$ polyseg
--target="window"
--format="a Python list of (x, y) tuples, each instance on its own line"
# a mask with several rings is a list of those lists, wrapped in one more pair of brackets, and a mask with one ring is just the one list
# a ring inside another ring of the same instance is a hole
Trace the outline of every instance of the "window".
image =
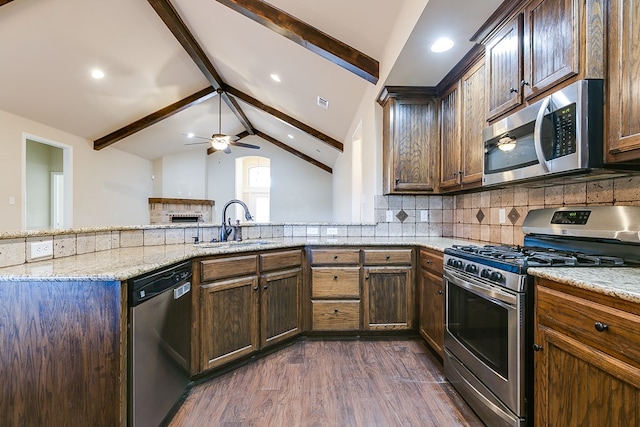
[[(236, 198), (245, 202), (254, 218), (255, 222), (262, 223), (268, 223), (270, 220), (270, 159), (258, 156), (248, 156), (236, 158)], [(236, 217), (242, 218), (242, 213), (238, 211)], [(237, 205), (235, 209), (241, 209)]]

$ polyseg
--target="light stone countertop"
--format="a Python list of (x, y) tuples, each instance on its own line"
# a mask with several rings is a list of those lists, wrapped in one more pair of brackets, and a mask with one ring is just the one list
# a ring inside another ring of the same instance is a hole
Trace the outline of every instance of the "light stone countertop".
[[(122, 281), (183, 261), (202, 256), (221, 255), (253, 251), (308, 246), (421, 246), (440, 251), (455, 244), (476, 244), (481, 245), (485, 243), (453, 238), (435, 237), (340, 237), (336, 238), (287, 237), (263, 239), (246, 240), (238, 244), (234, 242), (201, 245), (185, 244), (132, 247), (114, 249), (0, 268), (0, 281), (67, 281), (71, 280), (108, 281)], [(628, 268), (624, 267), (606, 268), (536, 267), (527, 271), (534, 276), (545, 278), (570, 285), (640, 303), (640, 268)]]
[(125, 280), (183, 261), (202, 256), (220, 255), (262, 250), (319, 245), (328, 246), (363, 246), (367, 245), (394, 246), (408, 245), (413, 246), (423, 246), (442, 251), (447, 247), (457, 244), (470, 244), (467, 240), (437, 237), (341, 237), (335, 238), (288, 237), (278, 238), (247, 240), (242, 242), (205, 243), (195, 246), (191, 244), (184, 244), (130, 247), (107, 250), (49, 260), (38, 261), (0, 268), (0, 280), (9, 281), (61, 281), (78, 280), (101, 281)]
[(536, 267), (526, 270), (533, 276), (544, 278), (583, 289), (597, 292), (636, 303), (640, 303), (640, 268), (615, 267), (607, 268), (569, 267)]

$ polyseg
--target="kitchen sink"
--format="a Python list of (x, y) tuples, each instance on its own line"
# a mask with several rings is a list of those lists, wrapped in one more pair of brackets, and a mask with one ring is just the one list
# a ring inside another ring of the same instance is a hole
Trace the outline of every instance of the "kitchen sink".
[(259, 240), (257, 239), (253, 240), (249, 240), (235, 241), (229, 241), (221, 242), (217, 241), (213, 242), (203, 242), (194, 244), (195, 247), (204, 248), (220, 248), (220, 249), (237, 247), (260, 246), (274, 243), (273, 241), (267, 240)]

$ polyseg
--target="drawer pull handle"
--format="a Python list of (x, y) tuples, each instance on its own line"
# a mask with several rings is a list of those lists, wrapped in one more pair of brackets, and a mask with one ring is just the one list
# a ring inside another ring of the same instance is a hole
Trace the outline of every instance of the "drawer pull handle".
[(541, 345), (535, 344), (533, 346), (533, 350), (537, 352), (542, 351), (543, 347)]
[(443, 293), (443, 290), (438, 290), (437, 293), (439, 295), (443, 295), (444, 291)]
[(426, 264), (431, 264), (432, 262), (433, 261), (429, 258), (426, 259)]
[(260, 288), (257, 286), (256, 286), (252, 289), (255, 291), (256, 291)]
[(268, 286), (264, 285), (266, 286), (263, 286), (263, 289), (266, 290), (268, 289)]
[(338, 278), (337, 274), (336, 276), (335, 274), (333, 277), (334, 280), (337, 280)]
[(604, 332), (608, 330), (608, 325), (600, 322), (595, 322), (594, 328), (595, 326), (596, 331), (600, 332)]

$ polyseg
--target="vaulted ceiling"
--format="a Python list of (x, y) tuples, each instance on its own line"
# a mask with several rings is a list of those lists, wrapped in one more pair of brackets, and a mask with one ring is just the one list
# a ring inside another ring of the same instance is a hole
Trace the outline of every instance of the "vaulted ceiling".
[[(197, 140), (186, 137), (189, 132), (206, 137), (218, 132), (218, 91), (222, 99), (220, 133), (243, 136), (241, 142), (258, 145), (273, 144), (302, 159), (330, 172), (365, 92), (378, 81), (381, 58), (393, 30), (402, 7), (413, 0), (268, 0), (110, 0), (105, 2), (81, 0), (0, 0), (0, 54), (2, 58), (0, 108), (90, 140), (95, 149), (114, 147), (148, 159), (192, 149), (206, 151), (207, 145), (190, 145)], [(470, 37), (498, 6), (500, 1), (430, 0), (385, 83), (392, 85), (435, 85), (471, 47)], [(457, 42), (454, 50), (436, 57), (425, 46), (445, 32)], [(91, 79), (90, 70), (100, 68), (107, 74), (102, 80)], [(318, 96), (329, 102), (327, 110), (318, 105)], [(271, 74), (277, 74), (282, 82), (273, 81)], [(246, 148), (230, 147), (234, 150), (252, 151)]]

